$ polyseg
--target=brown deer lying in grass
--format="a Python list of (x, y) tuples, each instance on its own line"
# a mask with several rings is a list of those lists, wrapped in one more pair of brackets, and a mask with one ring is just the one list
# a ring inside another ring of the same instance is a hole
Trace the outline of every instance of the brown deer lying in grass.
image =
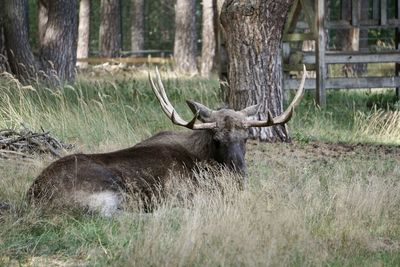
[(113, 152), (100, 154), (76, 154), (67, 156), (56, 161), (43, 170), (33, 183), (27, 194), (30, 203), (44, 203), (55, 206), (67, 204), (99, 212), (105, 216), (110, 216), (120, 208), (123, 201), (123, 194), (137, 194), (146, 201), (150, 200), (156, 195), (160, 195), (172, 173), (186, 173), (189, 178), (197, 163), (202, 162), (210, 163), (215, 162), (225, 166), (232, 171), (240, 174), (244, 177), (246, 173), (245, 153), (246, 149), (245, 145), (248, 134), (247, 127), (262, 127), (285, 123), (290, 120), (294, 108), (299, 102), (304, 91), (306, 71), (304, 72), (300, 86), (292, 102), (283, 114), (274, 118), (269, 112), (267, 120), (263, 121), (248, 120), (248, 117), (257, 113), (259, 106), (255, 104), (240, 111), (229, 109), (212, 110), (201, 104), (193, 101), (186, 102), (195, 115), (189, 123), (183, 120), (175, 110), (168, 99), (158, 71), (156, 82), (149, 76), (151, 86), (165, 113), (174, 124), (193, 130), (189, 132), (173, 132), (169, 131), (161, 132), (141, 142), (130, 148)]

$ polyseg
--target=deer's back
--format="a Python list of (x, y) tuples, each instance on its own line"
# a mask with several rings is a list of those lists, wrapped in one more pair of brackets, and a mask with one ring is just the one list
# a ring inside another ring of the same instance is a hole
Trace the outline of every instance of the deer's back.
[(28, 198), (30, 201), (55, 200), (68, 201), (82, 198), (81, 195), (96, 194), (107, 192), (135, 191), (148, 197), (156, 190), (162, 189), (170, 176), (171, 172), (178, 172), (183, 173), (191, 170), (195, 165), (197, 158), (193, 155), (184, 147), (176, 143), (172, 144), (164, 144), (156, 141), (150, 142), (147, 140), (133, 147), (126, 149), (109, 153), (99, 154), (75, 154), (67, 156), (56, 161), (51, 164), (46, 168), (42, 172), (35, 180), (28, 192)]

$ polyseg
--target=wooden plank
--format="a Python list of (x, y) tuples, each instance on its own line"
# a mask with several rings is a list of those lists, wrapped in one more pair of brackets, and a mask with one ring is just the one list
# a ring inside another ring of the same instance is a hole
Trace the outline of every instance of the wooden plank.
[(316, 103), (322, 107), (326, 106), (326, 98), (325, 83), (327, 74), (327, 70), (325, 60), (325, 56), (326, 40), (324, 24), (325, 16), (325, 0), (317, 0), (317, 12), (316, 21), (318, 37), (316, 41), (316, 63), (317, 67), (316, 74)]
[(340, 5), (340, 20), (349, 21), (351, 21), (351, 15), (352, 5), (352, 1), (350, 0), (341, 0), (339, 1)]
[(373, 0), (372, 9), (372, 18), (376, 20), (380, 19), (379, 18), (379, 6), (380, 8), (379, 1), (381, 0)]
[[(326, 89), (352, 89), (375, 88), (394, 88), (400, 84), (400, 76), (394, 76), (392, 77), (372, 77), (350, 78), (328, 78), (326, 81)], [(298, 88), (300, 81), (297, 79), (289, 79), (284, 81), (284, 85), (285, 89), (295, 90)], [(307, 79), (305, 85), (305, 89), (316, 89), (316, 79)]]
[[(381, 25), (381, 21), (379, 20), (369, 19), (367, 20), (360, 20), (358, 24), (359, 29), (360, 28), (377, 29), (382, 29), (398, 27), (400, 24), (400, 19), (388, 19), (386, 25)], [(353, 27), (349, 21), (340, 20), (338, 21), (330, 21), (326, 22), (326, 28), (329, 29), (349, 29), (353, 28)]]
[(315, 40), (315, 35), (311, 32), (307, 32), (309, 33), (296, 33), (284, 34), (283, 37), (283, 41), (286, 42), (304, 41), (305, 40)]
[(360, 0), (354, 0), (352, 1), (351, 18), (352, 26), (357, 27), (359, 26), (360, 14), (361, 9), (361, 5)]
[(113, 58), (92, 57), (90, 58), (85, 58), (77, 59), (78, 62), (86, 62), (90, 64), (101, 64), (109, 62), (112, 63), (118, 63), (137, 64), (164, 64), (169, 63), (173, 60), (168, 58), (152, 57), (145, 57), (141, 58), (135, 57)]
[(400, 77), (369, 77), (347, 78), (331, 78), (327, 80), (327, 87), (334, 89), (341, 89), (364, 88), (395, 88), (400, 82)]
[(303, 21), (297, 21), (295, 28), (300, 30), (304, 30), (309, 29), (308, 23), (307, 23)]
[(382, 26), (388, 25), (387, 24), (387, 0), (380, 0), (381, 6), (380, 5), (381, 10), (381, 14), (380, 21)]
[(300, 0), (295, 0), (292, 5), (289, 11), (287, 18), (284, 29), (284, 34), (288, 33), (293, 32), (296, 26), (298, 18), (300, 14), (301, 9)]
[[(400, 62), (400, 51), (394, 51), (392, 52), (381, 52), (377, 53), (363, 52), (326, 52), (325, 56), (325, 60), (326, 64), (336, 64), (359, 63), (385, 63)], [(303, 59), (302, 63), (307, 64), (315, 64), (315, 58), (314, 53), (309, 53), (303, 52)]]
[(307, 22), (308, 22), (309, 27), (311, 32), (316, 36), (316, 31), (317, 33), (316, 27), (315, 16), (314, 5), (313, 1), (307, 0), (300, 0), (301, 4), (303, 8), (303, 12)]
[(326, 23), (326, 27), (329, 29), (348, 29), (353, 27), (350, 23), (349, 21), (343, 20), (340, 20), (336, 21), (327, 21)]
[(285, 64), (283, 65), (283, 69), (285, 72), (294, 71), (302, 71), (303, 69), (303, 65), (305, 65), (308, 72), (309, 71), (315, 71), (316, 69), (316, 65), (314, 64)]
[[(141, 54), (149, 55), (151, 54), (168, 55), (172, 55), (173, 51), (171, 50), (161, 50), (151, 49), (153, 50), (148, 49), (150, 50), (145, 50), (127, 51), (122, 51), (119, 53), (123, 56), (127, 56)], [(98, 51), (91, 51), (91, 55), (93, 55), (97, 56), (101, 53)]]
[(400, 0), (397, 0), (396, 3), (396, 18), (399, 19), (400, 19)]

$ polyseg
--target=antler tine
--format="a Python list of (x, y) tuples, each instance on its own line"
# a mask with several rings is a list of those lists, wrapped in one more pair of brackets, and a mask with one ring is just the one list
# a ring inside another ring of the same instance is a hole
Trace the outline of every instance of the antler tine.
[(299, 104), (302, 97), (304, 93), (304, 88), (306, 77), (308, 76), (307, 71), (305, 65), (303, 65), (303, 72), (302, 79), (296, 94), (291, 103), (285, 111), (285, 112), (278, 116), (274, 118), (273, 117), (270, 111), (268, 111), (268, 116), (267, 120), (262, 121), (254, 120), (250, 120), (245, 122), (246, 126), (249, 127), (263, 127), (287, 123), (291, 118), (293, 114), (294, 108)]
[(195, 123), (198, 117), (199, 113), (198, 111), (193, 118), (188, 122), (181, 118), (169, 100), (166, 94), (164, 86), (161, 79), (160, 74), (156, 66), (156, 73), (157, 85), (153, 80), (150, 74), (148, 74), (150, 83), (153, 91), (155, 94), (164, 112), (171, 120), (174, 124), (185, 127), (191, 129), (210, 129), (216, 127), (216, 123), (203, 123), (197, 124)]
[(149, 72), (148, 77), (149, 75), (149, 79), (151, 86), (151, 87), (165, 114), (169, 117), (173, 116), (172, 115), (173, 110), (170, 110), (169, 108), (162, 97), (159, 91), (159, 90), (155, 84)]

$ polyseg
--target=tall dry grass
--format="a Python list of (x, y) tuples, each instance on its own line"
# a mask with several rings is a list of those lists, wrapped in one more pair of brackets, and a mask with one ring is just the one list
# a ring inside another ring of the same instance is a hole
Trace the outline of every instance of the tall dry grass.
[[(385, 142), (396, 143), (396, 123), (390, 110), (372, 112), (362, 105), (369, 96), (359, 93), (336, 92), (331, 95), (331, 106), (324, 110), (316, 108), (308, 94), (290, 125), (295, 138), (294, 144), (268, 144), (249, 142), (247, 158), (249, 173), (247, 187), (241, 191), (230, 173), (202, 171), (197, 174), (198, 186), (184, 182), (171, 183), (169, 194), (153, 213), (129, 212), (111, 219), (61, 212), (54, 214), (44, 214), (28, 208), (25, 201), (25, 192), (35, 177), (51, 159), (39, 156), (23, 161), (0, 160), (0, 202), (9, 202), (11, 209), (0, 212), (0, 265), (57, 266), (398, 266), (400, 262), (400, 152), (395, 146), (379, 152), (376, 147), (348, 151), (335, 147), (331, 150), (319, 147), (319, 141)], [(8, 77), (0, 79), (0, 127), (18, 127), (22, 122), (38, 130), (42, 126), (64, 140), (78, 144), (78, 149), (86, 152), (105, 151), (129, 146), (157, 131), (173, 128), (161, 112), (143, 74), (126, 80), (82, 81), (73, 87), (68, 86), (54, 90), (36, 86), (25, 87)], [(212, 107), (216, 106), (218, 82), (214, 81), (177, 79), (170, 77), (166, 82), (168, 94), (181, 113), (189, 117), (189, 112), (182, 104), (184, 98), (193, 98)], [(185, 178), (177, 176), (175, 180), (180, 181)]]
[(378, 140), (383, 143), (400, 144), (400, 110), (387, 110), (374, 108), (369, 114), (357, 112), (355, 116), (355, 126), (357, 130), (356, 133), (364, 138), (372, 140)]

